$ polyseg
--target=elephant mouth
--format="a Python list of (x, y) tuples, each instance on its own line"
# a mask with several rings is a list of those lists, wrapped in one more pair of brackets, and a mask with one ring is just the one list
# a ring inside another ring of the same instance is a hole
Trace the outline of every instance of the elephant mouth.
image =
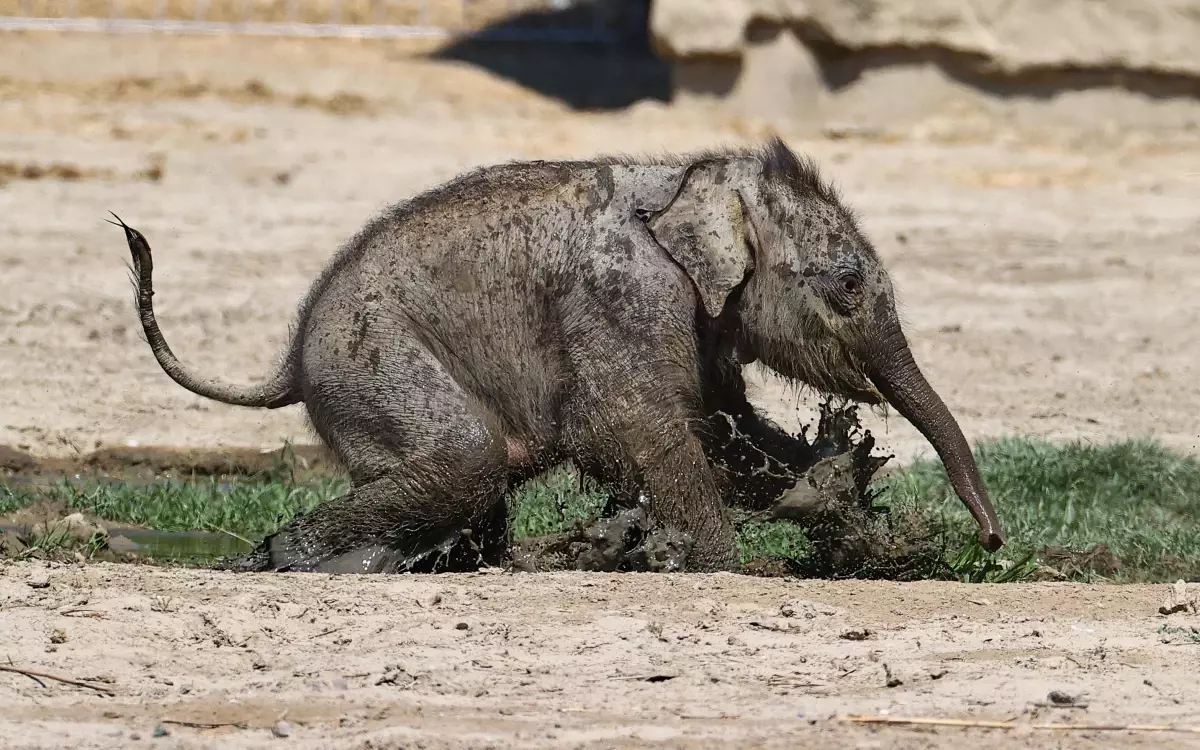
[(838, 377), (836, 381), (830, 384), (829, 393), (849, 400), (871, 406), (877, 406), (887, 403), (885, 398), (868, 376), (859, 372), (857, 368), (850, 367), (846, 370), (844, 375)]
[(869, 406), (878, 406), (886, 403), (886, 400), (880, 392), (868, 383), (865, 387), (851, 388), (839, 394), (853, 401), (865, 404)]
[(847, 362), (834, 373), (816, 373), (808, 372), (798, 380), (812, 388), (818, 393), (826, 397), (840, 398), (874, 407), (888, 403), (886, 399), (867, 375), (861, 374), (852, 362)]

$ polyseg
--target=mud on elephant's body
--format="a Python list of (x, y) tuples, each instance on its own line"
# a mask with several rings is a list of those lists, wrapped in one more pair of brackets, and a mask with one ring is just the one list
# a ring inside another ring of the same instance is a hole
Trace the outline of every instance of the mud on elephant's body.
[(497, 518), (508, 487), (542, 469), (570, 459), (623, 495), (643, 493), (655, 520), (692, 537), (692, 569), (736, 569), (739, 560), (719, 475), (705, 452), (713, 413), (739, 411), (742, 424), (772, 434), (745, 401), (740, 368), (756, 360), (783, 376), (866, 403), (889, 401), (928, 437), (945, 462), (955, 489), (979, 522), (984, 545), (995, 550), (1003, 538), (966, 441), (953, 418), (915, 365), (897, 319), (889, 277), (849, 211), (809, 165), (776, 140), (763, 147), (672, 158), (516, 163), (479, 169), (393, 207), (371, 222), (337, 253), (303, 300), (289, 347), (277, 369), (259, 386), (240, 387), (197, 376), (174, 357), (157, 328), (153, 313), (150, 248), (138, 231), (125, 228), (139, 281), (138, 309), (149, 342), (163, 370), (187, 389), (230, 404), (275, 408), (303, 401), (317, 433), (346, 466), (353, 489), (286, 524), (247, 559), (252, 567), (276, 570), (395, 570), (473, 525)]

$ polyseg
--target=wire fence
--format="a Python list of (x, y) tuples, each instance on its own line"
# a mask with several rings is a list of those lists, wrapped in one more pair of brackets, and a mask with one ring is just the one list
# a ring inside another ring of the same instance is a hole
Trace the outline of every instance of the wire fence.
[(39, 31), (186, 34), (396, 39), (403, 38), (447, 39), (468, 36), (476, 39), (615, 44), (638, 32), (640, 3), (628, 0), (0, 0), (0, 31)]

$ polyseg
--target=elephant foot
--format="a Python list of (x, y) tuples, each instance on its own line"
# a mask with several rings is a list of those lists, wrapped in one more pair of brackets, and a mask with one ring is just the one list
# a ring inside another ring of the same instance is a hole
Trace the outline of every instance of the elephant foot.
[(477, 541), (471, 528), (446, 532), (439, 537), (426, 538), (418, 545), (406, 545), (407, 550), (385, 542), (366, 543), (344, 551), (310, 552), (286, 535), (286, 529), (267, 537), (252, 551), (240, 556), (221, 559), (213, 565), (213, 569), (237, 572), (312, 572), (332, 574), (471, 572), (483, 567), (500, 565), (503, 560), (492, 540)]

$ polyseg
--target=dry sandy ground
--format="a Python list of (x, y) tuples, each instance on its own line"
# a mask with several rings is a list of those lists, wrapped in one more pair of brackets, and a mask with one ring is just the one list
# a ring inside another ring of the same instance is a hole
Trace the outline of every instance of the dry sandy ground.
[[(317, 747), (664, 746), (957, 747), (970, 741), (1035, 746), (1162, 746), (1156, 735), (863, 728), (830, 719), (842, 713), (1200, 724), (1200, 648), (1159, 633), (1161, 589), (1143, 587), (890, 585), (686, 576), (512, 575), (333, 579), (317, 576), (233, 576), (102, 565), (53, 569), (47, 588), (30, 588), (34, 565), (4, 567), (0, 583), (0, 637), (5, 661), (66, 676), (110, 678), (113, 695), (0, 673), (0, 745), (7, 747), (244, 747), (282, 744), (268, 730), (286, 710), (292, 745)], [(416, 61), (380, 48), (355, 45), (8, 36), (0, 48), (0, 440), (45, 456), (80, 453), (102, 444), (277, 447), (283, 439), (308, 440), (300, 408), (258, 413), (203, 401), (171, 383), (138, 336), (120, 232), (102, 221), (110, 208), (144, 232), (155, 247), (159, 319), (176, 353), (215, 374), (247, 381), (264, 373), (281, 346), (294, 305), (331, 252), (378, 209), (471, 166), (515, 158), (579, 157), (603, 151), (682, 150), (757, 138), (761, 127), (645, 103), (615, 114), (579, 114), (468, 65)], [(901, 137), (791, 142), (817, 157), (855, 205), (895, 276), (918, 358), (972, 439), (1022, 433), (1059, 438), (1153, 435), (1186, 452), (1200, 447), (1200, 137), (1015, 132), (943, 111)], [(910, 427), (895, 416), (869, 420), (884, 448), (906, 458), (929, 450)], [(759, 400), (788, 424), (809, 407), (772, 380), (759, 380)], [(1084, 695), (1090, 708), (1023, 710), (1053, 689)], [(247, 726), (200, 729), (166, 723), (170, 736), (152, 739), (153, 727), (166, 719)], [(1171, 747), (1200, 746), (1200, 738), (1172, 737)], [(842, 636), (865, 627), (872, 635), (858, 642)], [(885, 663), (902, 685), (886, 687)]]
[[(282, 345), (296, 303), (332, 251), (380, 208), (475, 165), (515, 158), (581, 157), (606, 151), (685, 150), (759, 137), (755, 123), (702, 116), (648, 102), (611, 114), (578, 113), (473, 66), (415, 60), (382, 47), (291, 42), (27, 37), (7, 36), (0, 47), (0, 160), (21, 167), (62, 162), (82, 171), (78, 180), (13, 178), (0, 191), (2, 293), (0, 297), (0, 440), (45, 455), (87, 451), (99, 443), (277, 447), (284, 439), (310, 440), (300, 407), (258, 412), (207, 402), (179, 388), (161, 372), (141, 338), (125, 270), (127, 254), (120, 231), (102, 222), (110, 208), (147, 234), (155, 250), (158, 318), (176, 354), (214, 374), (245, 381), (262, 376)], [(1184, 451), (1200, 447), (1200, 210), (1200, 133), (1163, 137), (1113, 133), (1106, 136), (1013, 132), (942, 111), (903, 138), (791, 141), (817, 158), (856, 208), (894, 274), (917, 357), (972, 439), (1016, 433), (1101, 439), (1151, 434)], [(870, 420), (885, 448), (906, 459), (930, 449), (909, 425), (894, 415)], [(757, 396), (786, 424), (810, 406), (770, 379)], [(165, 159), (160, 182), (140, 177), (158, 155)]]
[[(9, 748), (213, 747), (238, 748), (281, 746), (272, 731), (280, 717), (291, 726), (287, 746), (321, 748), (699, 747), (956, 748), (968, 743), (1029, 747), (1200, 747), (1200, 735), (1137, 732), (864, 727), (839, 721), (844, 715), (943, 716), (1024, 723), (1200, 725), (1200, 644), (1160, 629), (1200, 624), (1195, 614), (1157, 615), (1166, 587), (1035, 584), (1000, 586), (803, 582), (733, 576), (506, 574), (339, 578), (313, 574), (245, 575), (174, 571), (115, 565), (47, 567), (22, 563), (0, 568), (0, 642), (17, 667), (88, 680), (113, 694), (0, 672), (0, 743)], [(1070, 695), (1087, 708), (1039, 708), (1054, 689)], [(153, 739), (156, 725), (171, 735)]]

